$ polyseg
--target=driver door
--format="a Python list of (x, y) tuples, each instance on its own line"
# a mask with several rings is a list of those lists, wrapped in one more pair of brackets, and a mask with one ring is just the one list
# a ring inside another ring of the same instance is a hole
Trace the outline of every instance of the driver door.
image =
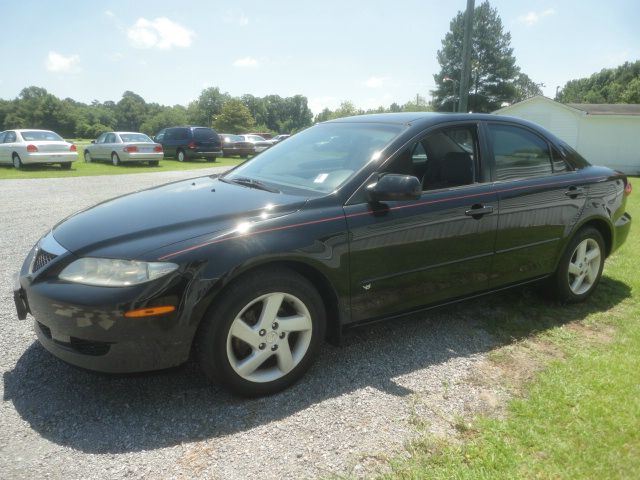
[(497, 226), (497, 197), (491, 184), (484, 181), (483, 165), (478, 135), (478, 124), (455, 124), (428, 132), (396, 155), (378, 174), (393, 173), (417, 176), (421, 181), (423, 190), (418, 200), (375, 203), (363, 199), (346, 205), (345, 210), (350, 237), (351, 322), (402, 313), (419, 307), (465, 296), (488, 288)]

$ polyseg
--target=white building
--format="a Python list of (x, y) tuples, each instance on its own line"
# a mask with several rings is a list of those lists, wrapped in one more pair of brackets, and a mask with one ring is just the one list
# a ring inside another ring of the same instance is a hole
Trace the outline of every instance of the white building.
[(537, 123), (553, 133), (574, 148), (592, 164), (608, 166), (632, 175), (640, 175), (640, 104), (561, 104), (543, 96), (536, 96), (498, 110), (493, 114), (512, 116)]

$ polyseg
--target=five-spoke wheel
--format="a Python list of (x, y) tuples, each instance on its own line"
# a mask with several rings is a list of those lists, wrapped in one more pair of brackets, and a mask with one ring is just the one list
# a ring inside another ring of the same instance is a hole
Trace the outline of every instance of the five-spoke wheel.
[(551, 286), (556, 297), (562, 301), (575, 302), (584, 300), (591, 294), (601, 277), (605, 256), (605, 244), (601, 233), (593, 227), (585, 227), (576, 233), (569, 243), (560, 262)]
[(325, 310), (320, 296), (308, 280), (294, 272), (285, 269), (272, 271), (260, 269), (241, 277), (230, 285), (221, 295), (222, 297), (204, 321), (197, 340), (200, 361), (205, 374), (225, 384), (236, 393), (247, 396), (270, 394), (285, 388), (297, 380), (310, 366), (324, 337), (325, 323)]

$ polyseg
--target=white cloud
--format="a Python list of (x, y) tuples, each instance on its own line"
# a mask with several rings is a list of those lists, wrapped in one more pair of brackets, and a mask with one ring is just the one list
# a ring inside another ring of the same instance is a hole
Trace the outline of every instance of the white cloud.
[(539, 12), (531, 11), (524, 15), (518, 16), (518, 21), (527, 25), (528, 26), (532, 26), (540, 21), (542, 18), (550, 16), (555, 15), (556, 11), (552, 8), (550, 8)]
[(107, 16), (114, 19), (115, 15), (111, 10), (107, 10), (103, 13)]
[(77, 55), (70, 55), (66, 56), (53, 51), (50, 51), (46, 60), (45, 64), (48, 71), (59, 73), (76, 73), (82, 70), (79, 64), (81, 58)]
[(242, 14), (241, 14), (239, 19), (238, 21), (239, 25), (243, 27), (248, 25), (249, 21), (249, 19), (246, 15)]
[(185, 48), (191, 45), (194, 33), (186, 28), (172, 21), (165, 17), (159, 17), (152, 20), (143, 18), (139, 18), (135, 24), (127, 30), (127, 34), (130, 42), (134, 47), (144, 49), (156, 48), (165, 50), (175, 47)]
[(257, 67), (258, 65), (258, 60), (250, 56), (240, 58), (234, 61), (233, 64), (234, 67)]
[(379, 88), (383, 87), (387, 79), (383, 77), (371, 76), (363, 83), (365, 87), (374, 88)]

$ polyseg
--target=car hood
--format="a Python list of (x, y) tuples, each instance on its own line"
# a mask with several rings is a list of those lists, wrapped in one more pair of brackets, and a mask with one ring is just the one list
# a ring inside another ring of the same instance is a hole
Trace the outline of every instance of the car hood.
[(234, 228), (240, 222), (258, 218), (273, 218), (291, 213), (301, 208), (305, 201), (305, 197), (271, 192), (223, 182), (213, 177), (202, 177), (168, 184), (130, 194), (107, 201), (71, 216), (54, 227), (52, 232), (56, 241), (66, 249), (80, 256), (132, 259), (139, 258), (145, 253), (198, 236)]

